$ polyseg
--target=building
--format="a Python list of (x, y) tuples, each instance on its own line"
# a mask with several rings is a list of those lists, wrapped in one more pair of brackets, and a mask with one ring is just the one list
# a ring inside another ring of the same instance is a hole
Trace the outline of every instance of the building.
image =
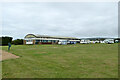
[(61, 37), (53, 36), (41, 35), (27, 34), (24, 38), (24, 42), (22, 43), (27, 44), (58, 44), (58, 42), (63, 40), (64, 41), (65, 40), (70, 41), (68, 40), (75, 42), (80, 43), (80, 39), (72, 37)]

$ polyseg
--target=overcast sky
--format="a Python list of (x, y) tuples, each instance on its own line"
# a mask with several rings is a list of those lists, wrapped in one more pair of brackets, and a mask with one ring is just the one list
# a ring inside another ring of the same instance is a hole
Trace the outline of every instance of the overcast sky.
[(118, 35), (118, 3), (112, 2), (68, 2), (37, 2), (39, 3), (33, 2), (29, 3), (31, 2), (22, 3), (18, 2), (19, 3), (6, 3), (2, 4), (2, 35), (6, 35), (11, 36), (15, 39), (20, 38), (24, 38), (24, 36), (30, 33), (35, 34), (48, 35), (55, 36), (59, 36), (78, 37), (78, 38), (85, 37), (117, 37)]

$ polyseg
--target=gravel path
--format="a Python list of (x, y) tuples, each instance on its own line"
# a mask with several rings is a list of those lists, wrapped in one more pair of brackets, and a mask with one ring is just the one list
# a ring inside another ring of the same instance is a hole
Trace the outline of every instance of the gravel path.
[(13, 54), (2, 50), (0, 50), (0, 61), (4, 60), (11, 59), (19, 58), (20, 57)]

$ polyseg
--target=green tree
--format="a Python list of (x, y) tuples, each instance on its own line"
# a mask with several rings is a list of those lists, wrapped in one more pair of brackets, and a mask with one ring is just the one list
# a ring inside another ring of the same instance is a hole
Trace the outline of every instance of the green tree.
[(13, 41), (12, 40), (12, 44), (17, 45), (22, 45), (23, 43), (23, 39), (17, 39)]

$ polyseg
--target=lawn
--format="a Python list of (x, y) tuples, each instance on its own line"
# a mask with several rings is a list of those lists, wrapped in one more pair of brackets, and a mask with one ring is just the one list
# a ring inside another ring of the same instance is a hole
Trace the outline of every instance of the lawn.
[[(5, 78), (117, 78), (118, 76), (118, 44), (79, 44), (75, 45), (12, 45), (11, 51), (8, 51), (18, 56), (20, 56), (20, 58), (15, 59), (11, 59), (2, 61), (2, 77)], [(2, 49), (7, 51), (7, 46), (3, 46)]]

